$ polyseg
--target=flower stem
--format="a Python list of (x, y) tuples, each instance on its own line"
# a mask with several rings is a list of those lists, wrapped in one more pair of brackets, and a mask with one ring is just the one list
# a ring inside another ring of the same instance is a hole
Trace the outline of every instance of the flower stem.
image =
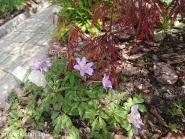
[(101, 83), (100, 82), (102, 81), (91, 81), (85, 86), (89, 86), (89, 84), (97, 82)]

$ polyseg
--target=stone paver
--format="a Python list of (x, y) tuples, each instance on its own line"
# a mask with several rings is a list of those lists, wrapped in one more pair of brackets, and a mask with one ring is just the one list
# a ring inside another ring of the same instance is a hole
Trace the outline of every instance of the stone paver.
[(51, 38), (52, 32), (55, 27), (49, 19), (49, 16), (54, 12), (58, 11), (60, 7), (54, 6), (49, 6), (51, 7), (47, 7), (34, 15), (28, 18), (23, 22), (20, 24), (10, 32), (0, 38), (0, 92), (0, 103), (4, 101), (4, 99), (8, 97), (9, 93), (18, 83), (15, 78), (11, 73), (17, 66), (21, 66), (26, 69), (36, 61), (41, 61), (45, 58), (47, 57), (47, 51), (49, 47), (48, 42)]

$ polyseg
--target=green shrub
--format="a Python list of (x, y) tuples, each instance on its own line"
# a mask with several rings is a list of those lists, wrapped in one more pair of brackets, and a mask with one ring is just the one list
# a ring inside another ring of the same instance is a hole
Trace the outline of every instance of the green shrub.
[(4, 12), (6, 8), (10, 8), (8, 9), (12, 10), (16, 8), (19, 9), (19, 6), (23, 4), (24, 5), (26, 5), (26, 0), (0, 0), (0, 10)]

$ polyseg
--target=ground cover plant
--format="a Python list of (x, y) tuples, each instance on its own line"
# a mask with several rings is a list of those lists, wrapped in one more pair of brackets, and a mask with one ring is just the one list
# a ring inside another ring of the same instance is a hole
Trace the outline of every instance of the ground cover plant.
[[(30, 137), (28, 133), (37, 134), (49, 138), (93, 138), (98, 139), (117, 138), (141, 138), (150, 139), (165, 138), (163, 139), (178, 138), (183, 139), (185, 136), (185, 85), (185, 38), (183, 14), (185, 13), (183, 0), (159, 1), (149, 1), (137, 0), (125, 1), (109, 0), (101, 1), (98, 0), (87, 3), (79, 0), (71, 1), (59, 0), (54, 2), (67, 7), (61, 9), (60, 13), (53, 13), (54, 16), (58, 15), (58, 25), (53, 36), (48, 53), (54, 57), (50, 59), (46, 59), (40, 63), (36, 62), (30, 68), (28, 74), (33, 70), (37, 70), (44, 74), (47, 85), (46, 88), (39, 87), (27, 80), (23, 87), (18, 87), (14, 89), (14, 94), (8, 101), (13, 104), (9, 112), (7, 107), (3, 106), (1, 117), (4, 117), (4, 123), (1, 135), (7, 138), (22, 138), (25, 136)], [(96, 26), (97, 33), (91, 32), (89, 26), (89, 21)], [(6, 124), (6, 114), (10, 115)], [(87, 4), (84, 8), (81, 4)], [(79, 13), (74, 13), (76, 9)], [(84, 16), (88, 18), (80, 18)]]
[[(87, 84), (84, 81), (85, 74), (93, 75), (92, 62), (86, 63), (85, 57), (81, 58), (75, 58), (78, 64), (74, 66), (74, 70), (70, 72), (67, 71), (67, 58), (60, 58), (57, 64), (54, 59), (51, 64), (47, 59), (40, 63), (34, 63), (34, 66), (29, 67), (33, 70), (41, 70), (42, 72), (47, 71), (46, 79), (47, 85), (45, 90), (27, 81), (22, 91), (17, 89), (15, 90), (17, 97), (13, 96), (9, 101), (12, 105), (11, 111), (9, 114), (10, 118), (7, 123), (11, 126), (1, 136), (5, 138), (23, 138), (30, 129), (43, 130), (43, 122), (49, 122), (46, 124), (51, 124), (49, 129), (45, 129), (56, 138), (60, 138), (60, 136), (65, 136), (64, 131), (68, 132), (70, 138), (79, 138), (79, 132), (77, 128), (87, 126), (91, 127), (91, 133), (89, 133), (89, 137), (98, 138), (113, 138), (114, 131), (111, 130), (116, 126), (118, 128), (123, 128), (127, 131), (129, 136), (131, 136), (135, 133), (137, 133), (140, 128), (140, 116), (139, 112), (145, 112), (146, 108), (142, 103), (145, 101), (141, 95), (135, 95), (120, 105), (119, 102), (126, 93), (113, 94), (112, 86), (109, 76), (105, 74), (102, 81), (94, 81)], [(58, 78), (61, 73), (63, 74), (63, 78)], [(24, 109), (18, 109), (24, 105)], [(27, 98), (24, 98), (26, 93)], [(48, 72), (48, 67), (50, 68)], [(82, 121), (85, 123), (80, 123)]]

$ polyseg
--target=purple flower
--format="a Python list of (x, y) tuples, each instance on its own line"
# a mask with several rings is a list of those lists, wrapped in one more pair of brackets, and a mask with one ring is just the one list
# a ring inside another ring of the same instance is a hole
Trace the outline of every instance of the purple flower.
[(29, 67), (31, 70), (40, 70), (40, 63), (36, 62), (34, 62), (34, 65)]
[(43, 71), (48, 72), (48, 67), (52, 66), (52, 63), (50, 63), (50, 58), (47, 58), (45, 59), (40, 63), (36, 62), (33, 64), (35, 65), (28, 67), (32, 70), (45, 70)]
[(74, 70), (75, 69), (80, 71), (80, 75), (82, 76), (86, 75), (84, 74), (86, 73), (92, 76), (93, 70), (91, 67), (95, 64), (92, 62), (86, 64), (86, 58), (84, 57), (83, 56), (82, 61), (80, 58), (76, 58), (76, 60), (78, 64), (74, 66)]
[(109, 87), (110, 88), (112, 88), (112, 84), (110, 80), (109, 81), (109, 76), (106, 76), (106, 74), (104, 74), (104, 78), (102, 80), (103, 87), (106, 89)]
[(138, 129), (140, 129), (140, 127), (139, 122), (138, 122), (140, 118), (140, 114), (138, 112), (138, 105), (135, 105), (131, 107), (131, 113), (129, 115), (131, 123), (135, 126), (136, 130), (136, 135), (138, 133)]

